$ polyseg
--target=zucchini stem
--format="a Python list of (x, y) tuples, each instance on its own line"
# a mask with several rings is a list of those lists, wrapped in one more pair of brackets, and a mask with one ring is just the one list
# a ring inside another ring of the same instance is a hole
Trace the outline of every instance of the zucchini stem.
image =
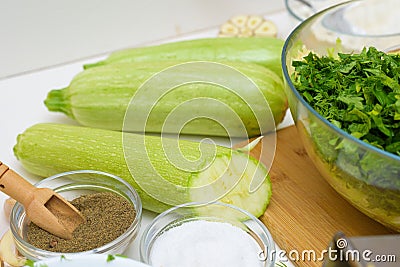
[(83, 67), (84, 70), (95, 67), (101, 66), (106, 64), (106, 62), (104, 61), (100, 61), (95, 63), (84, 64)]
[(70, 102), (67, 98), (66, 96), (67, 88), (52, 90), (48, 93), (47, 97), (44, 101), (45, 106), (47, 107), (49, 111), (61, 112), (65, 113), (68, 117), (74, 118), (74, 117), (71, 110)]

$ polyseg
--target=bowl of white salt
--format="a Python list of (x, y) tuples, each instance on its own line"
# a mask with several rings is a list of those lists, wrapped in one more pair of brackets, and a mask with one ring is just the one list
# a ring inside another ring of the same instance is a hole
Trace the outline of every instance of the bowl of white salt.
[(142, 236), (140, 244), (140, 255), (143, 262), (154, 267), (204, 266), (211, 267), (224, 266), (237, 267), (272, 267), (275, 263), (275, 244), (268, 230), (262, 222), (246, 211), (237, 207), (227, 204), (215, 202), (210, 204), (194, 203), (188, 203), (172, 208), (157, 216), (145, 230)]

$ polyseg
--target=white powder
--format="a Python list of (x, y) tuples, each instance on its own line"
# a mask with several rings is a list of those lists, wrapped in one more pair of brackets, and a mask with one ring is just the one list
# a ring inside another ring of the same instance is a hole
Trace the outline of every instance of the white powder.
[(199, 220), (185, 223), (172, 228), (161, 235), (154, 243), (150, 257), (152, 266), (157, 267), (219, 267), (224, 266), (237, 267), (251, 267), (264, 266), (264, 262), (259, 260), (259, 255), (262, 249), (250, 235), (240, 228), (227, 223)]

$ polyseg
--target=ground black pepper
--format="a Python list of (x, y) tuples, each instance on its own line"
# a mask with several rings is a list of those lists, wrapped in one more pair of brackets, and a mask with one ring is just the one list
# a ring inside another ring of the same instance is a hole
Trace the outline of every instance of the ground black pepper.
[(62, 239), (49, 233), (32, 223), (28, 226), (27, 234), (28, 242), (32, 245), (38, 248), (49, 251), (65, 253), (69, 253), (85, 251), (100, 247), (112, 241), (124, 233), (132, 223), (135, 218), (136, 214), (133, 204), (123, 197), (115, 193), (109, 192), (101, 192), (81, 196), (71, 201), (71, 202), (82, 214), (86, 220), (86, 222), (77, 227), (73, 233), (73, 238), (69, 240)]

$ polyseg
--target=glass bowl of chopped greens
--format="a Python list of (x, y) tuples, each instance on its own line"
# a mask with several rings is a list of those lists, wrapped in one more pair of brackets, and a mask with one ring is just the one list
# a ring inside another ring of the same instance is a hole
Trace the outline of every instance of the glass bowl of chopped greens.
[(274, 267), (276, 255), (275, 244), (269, 232), (263, 223), (247, 211), (232, 205), (218, 202), (212, 203), (188, 203), (176, 206), (160, 214), (148, 225), (143, 234), (140, 243), (140, 257), (143, 262), (154, 267), (207, 266), (231, 266)]
[(308, 154), (321, 174), (336, 191), (362, 212), (386, 226), (400, 232), (400, 65), (400, 57), (397, 53), (400, 43), (400, 29), (397, 22), (397, 15), (400, 10), (397, 0), (382, 1), (378, 0), (356, 0), (337, 5), (320, 12), (305, 20), (290, 35), (283, 46), (282, 63), (285, 82), (285, 89), (288, 96), (290, 109), (300, 136)]
[(138, 234), (142, 215), (142, 205), (139, 196), (133, 187), (121, 178), (108, 173), (91, 170), (78, 170), (54, 175), (34, 184), (39, 188), (50, 188), (72, 203), (81, 213), (87, 221), (77, 227), (73, 233), (73, 238), (68, 240), (55, 236), (31, 223), (27, 217), (23, 206), (18, 203), (13, 207), (10, 218), (10, 227), (17, 249), (21, 255), (32, 261), (37, 261), (52, 258), (83, 256), (90, 254), (122, 254), (127, 247)]

